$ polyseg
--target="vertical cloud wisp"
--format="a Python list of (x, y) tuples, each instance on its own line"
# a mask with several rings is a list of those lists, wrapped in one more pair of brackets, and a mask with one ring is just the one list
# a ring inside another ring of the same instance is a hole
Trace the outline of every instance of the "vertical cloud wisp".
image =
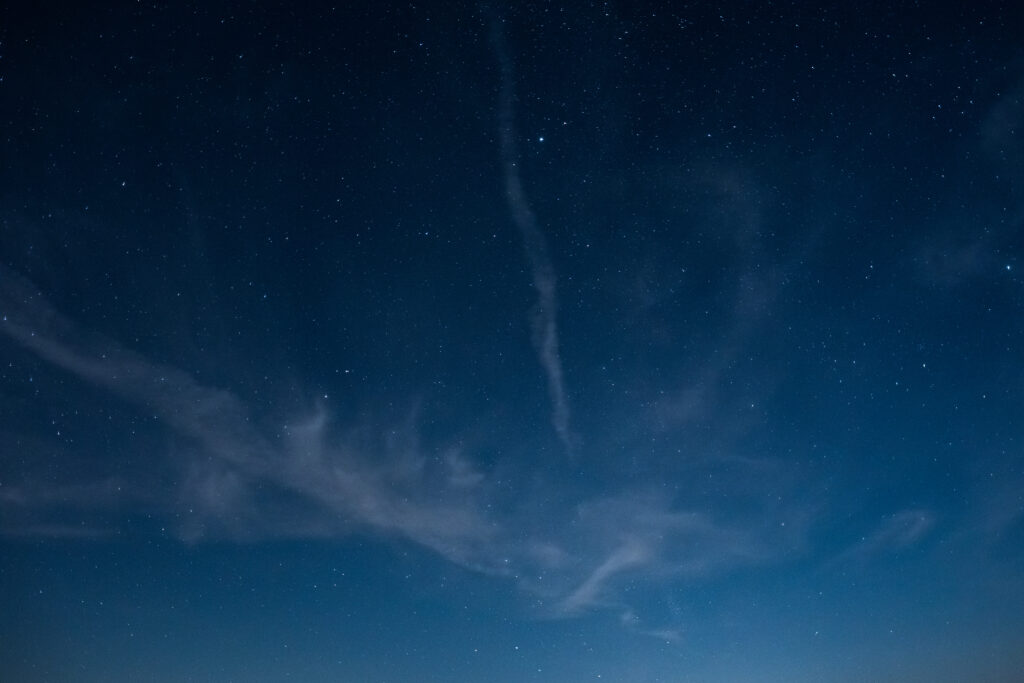
[(573, 454), (576, 438), (570, 427), (570, 415), (560, 354), (557, 321), (557, 307), (556, 274), (550, 257), (546, 238), (538, 223), (522, 184), (519, 168), (514, 109), (514, 78), (513, 67), (498, 19), (491, 19), (491, 39), (501, 72), (501, 82), (498, 110), (499, 135), (506, 198), (513, 220), (521, 235), (533, 285), (539, 297), (531, 315), (533, 345), (547, 377), (548, 391), (552, 406), (552, 426), (568, 453)]

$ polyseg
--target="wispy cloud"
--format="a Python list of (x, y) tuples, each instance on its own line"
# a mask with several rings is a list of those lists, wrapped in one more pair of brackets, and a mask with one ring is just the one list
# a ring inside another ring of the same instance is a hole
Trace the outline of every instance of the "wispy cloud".
[(105, 514), (132, 501), (133, 492), (125, 481), (111, 477), (99, 478), (89, 481), (44, 481), (37, 477), (23, 477), (16, 482), (6, 477), (0, 481), (0, 535), (17, 537), (76, 538), (98, 538), (110, 535), (115, 529), (104, 526), (101, 520)]
[[(757, 183), (752, 175), (739, 168), (709, 166), (702, 171), (698, 185), (711, 197), (706, 210), (709, 231), (731, 247), (733, 262), (726, 272), (730, 281), (723, 284), (722, 292), (729, 292), (730, 298), (723, 297), (717, 306), (723, 318), (724, 332), (717, 338), (713, 351), (694, 364), (694, 369), (677, 389), (665, 392), (655, 405), (654, 416), (660, 428), (671, 430), (706, 420), (710, 414), (719, 412), (722, 395), (721, 386), (729, 372), (747, 352), (756, 333), (771, 315), (786, 279), (786, 268), (776, 263), (764, 245), (763, 204), (770, 195)], [(731, 432), (739, 433), (742, 425), (737, 425)], [(799, 255), (791, 259), (799, 262)]]
[(670, 643), (675, 643), (682, 640), (682, 632), (676, 628), (661, 628), (645, 626), (637, 613), (631, 609), (628, 609), (620, 615), (620, 623), (626, 628), (637, 633)]
[(510, 506), (507, 492), (458, 447), (425, 450), (419, 442), (416, 419), (345, 427), (322, 403), (300, 418), (257, 417), (239, 396), (226, 389), (206, 386), (178, 368), (152, 361), (110, 339), (92, 334), (55, 310), (30, 283), (5, 272), (0, 287), (0, 333), (23, 348), (151, 417), (167, 432), (167, 448), (152, 455), (154, 470), (173, 474), (136, 479), (97, 472), (95, 480), (60, 485), (52, 479), (3, 483), (0, 506), (4, 534), (95, 534), (103, 531), (69, 524), (67, 512), (101, 505), (107, 511), (155, 513), (186, 542), (200, 542), (205, 538), (337, 537), (354, 532), (399, 539), (421, 546), (464, 568), (517, 581), (523, 591), (543, 602), (548, 617), (569, 617), (604, 609), (629, 610), (626, 586), (635, 580), (656, 584), (698, 577), (777, 557), (787, 545), (765, 530), (761, 513), (721, 520), (710, 510), (685, 509), (669, 495), (648, 489), (613, 490), (551, 506), (538, 516), (525, 493)]
[(993, 103), (983, 120), (979, 129), (982, 148), (994, 161), (1008, 165), (1015, 176), (1021, 173), (1021, 161), (1024, 157), (1024, 145), (1019, 134), (1021, 120), (1024, 119), (1024, 72), (1019, 63), (1015, 67), (1017, 71), (1016, 78)]
[[(549, 609), (549, 616), (563, 618), (598, 609), (630, 609), (625, 598), (628, 586), (638, 581), (653, 585), (680, 580), (690, 580), (777, 558), (787, 546), (778, 533), (760, 527), (764, 521), (750, 518), (730, 521), (718, 519), (708, 511), (679, 508), (667, 495), (652, 490), (635, 490), (625, 493), (592, 499), (578, 505), (567, 532), (557, 541), (563, 545), (558, 559), (569, 558), (568, 568), (564, 560), (558, 567), (561, 571), (561, 590)], [(559, 579), (557, 575), (548, 579), (548, 584)]]
[(995, 254), (998, 250), (987, 236), (973, 241), (966, 240), (950, 235), (943, 237), (933, 237), (918, 247), (914, 260), (919, 278), (924, 284), (952, 288), (965, 284), (977, 278), (990, 277), (1000, 274)]
[(515, 96), (513, 64), (498, 20), (493, 20), (491, 26), (492, 43), (500, 66), (501, 80), (498, 109), (501, 156), (504, 169), (505, 196), (515, 224), (520, 232), (534, 287), (539, 296), (532, 312), (532, 342), (547, 377), (548, 391), (552, 406), (552, 425), (567, 451), (572, 455), (578, 438), (571, 430), (570, 413), (559, 346), (558, 324), (557, 277), (549, 252), (546, 236), (539, 225), (522, 183), (520, 172), (514, 104)]
[(615, 549), (606, 559), (597, 566), (575, 590), (558, 603), (558, 610), (565, 614), (574, 614), (597, 603), (607, 582), (615, 576), (630, 568), (641, 566), (649, 559), (649, 551), (642, 543), (632, 542), (623, 545)]
[(882, 555), (897, 552), (918, 542), (933, 528), (935, 521), (933, 513), (923, 509), (911, 509), (898, 512), (883, 519), (876, 529), (852, 544), (829, 562), (826, 566), (837, 566), (851, 563), (862, 564)]
[[(264, 519), (264, 510), (275, 507), (274, 497), (295, 496), (308, 508), (305, 521), (290, 519), (290, 529), (333, 534), (355, 524), (407, 538), (462, 564), (479, 561), (471, 547), (488, 539), (493, 529), (475, 500), (477, 478), (467, 464), (451, 459), (438, 467), (418, 453), (398, 445), (374, 450), (372, 459), (356, 435), (333, 434), (325, 411), (320, 410), (275, 440), (265, 435), (240, 399), (227, 390), (204, 386), (179, 369), (154, 363), (110, 340), (80, 341), (91, 337), (55, 310), (29, 284), (6, 272), (0, 292), (0, 307), (4, 312), (3, 333), (45, 360), (112, 393), (156, 416), (188, 444), (183, 455), (193, 450), (177, 495), (194, 512), (181, 532), (188, 537), (200, 537), (206, 533), (252, 535), (279, 530), (276, 523)], [(8, 495), (3, 502), (17, 503)]]

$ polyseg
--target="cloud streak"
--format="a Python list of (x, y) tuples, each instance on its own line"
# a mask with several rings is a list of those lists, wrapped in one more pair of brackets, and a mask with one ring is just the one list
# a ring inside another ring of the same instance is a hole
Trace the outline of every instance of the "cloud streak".
[[(246, 536), (263, 533), (337, 534), (355, 524), (402, 537), (427, 547), (462, 565), (480, 562), (472, 546), (486, 542), (493, 529), (475, 502), (475, 477), (466, 464), (431, 467), (419, 453), (398, 446), (370, 458), (356, 436), (331, 435), (326, 413), (321, 410), (276, 441), (262, 433), (244, 404), (230, 391), (200, 385), (193, 377), (173, 367), (156, 364), (110, 340), (95, 340), (95, 349), (77, 341), (90, 337), (54, 309), (26, 282), (5, 272), (0, 293), (3, 333), (48, 362), (98, 386), (155, 415), (184, 441), (184, 453), (192, 452), (180, 486), (179, 497), (195, 514), (180, 531), (184, 537), (194, 539), (212, 533)], [(303, 519), (288, 518), (281, 523), (263, 516), (282, 497), (298, 497), (309, 510)], [(0, 502), (17, 503), (10, 493)]]
[[(154, 418), (166, 447), (145, 456), (152, 459), (140, 479), (126, 472), (115, 478), (100, 472), (70, 485), (25, 471), (3, 481), (0, 512), (3, 535), (101, 535), (111, 530), (67, 522), (84, 518), (77, 511), (100, 511), (108, 520), (129, 510), (154, 513), (188, 543), (216, 537), (250, 541), (271, 537), (337, 538), (354, 532), (411, 542), (469, 570), (516, 581), (522, 591), (543, 603), (540, 616), (567, 618), (601, 610), (629, 610), (625, 586), (640, 579), (651, 585), (698, 577), (777, 557), (784, 544), (763, 530), (759, 515), (722, 521), (709, 510), (682, 509), (669, 495), (640, 489), (601, 494), (548, 507), (540, 517), (527, 494), (517, 492), (511, 506), (502, 485), (457, 448), (434, 449), (429, 457), (419, 442), (415, 421), (347, 428), (336, 424), (323, 403), (300, 419), (258, 419), (241, 398), (229, 390), (206, 386), (178, 368), (152, 361), (110, 339), (94, 335), (53, 309), (37, 289), (15, 275), (0, 271), (0, 334), (46, 361)], [(64, 454), (64, 465), (73, 470), (72, 455)]]
[(893, 514), (885, 518), (874, 531), (851, 545), (825, 565), (828, 568), (852, 564), (863, 565), (880, 556), (896, 553), (921, 541), (934, 528), (935, 518), (931, 511), (922, 509), (908, 509)]
[(632, 567), (643, 566), (649, 559), (649, 551), (641, 543), (627, 543), (613, 551), (601, 564), (596, 567), (578, 587), (558, 604), (558, 610), (565, 614), (574, 614), (595, 604), (599, 599), (607, 582), (615, 576)]
[(532, 343), (547, 377), (549, 398), (552, 404), (552, 426), (570, 456), (574, 451), (578, 438), (571, 430), (570, 413), (559, 346), (557, 315), (557, 279), (545, 236), (532, 209), (521, 180), (514, 105), (515, 98), (513, 65), (498, 19), (491, 21), (491, 36), (501, 75), (498, 110), (500, 147), (506, 199), (514, 222), (520, 233), (533, 284), (538, 298), (531, 315)]

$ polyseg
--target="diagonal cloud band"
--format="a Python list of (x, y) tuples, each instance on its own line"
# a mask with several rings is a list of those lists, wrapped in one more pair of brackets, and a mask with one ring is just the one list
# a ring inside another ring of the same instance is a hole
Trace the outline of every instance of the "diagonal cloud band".
[[(20, 535), (65, 529), (30, 517), (21, 529), (11, 529), (10, 520), (27, 518), (7, 513), (43, 509), (56, 499), (74, 503), (68, 491), (105, 492), (104, 505), (159, 503), (169, 519), (181, 519), (177, 534), (188, 542), (206, 538), (337, 537), (357, 529), (376, 537), (392, 537), (411, 542), (471, 571), (512, 579), (525, 592), (544, 600), (542, 612), (551, 617), (574, 617), (601, 609), (628, 610), (621, 587), (641, 577), (653, 589), (675, 579), (700, 576), (770, 560), (795, 541), (764, 533), (759, 516), (720, 521), (709, 511), (679, 510), (671, 496), (643, 490), (603, 494), (555, 508), (542, 518), (531, 515), (532, 505), (520, 493), (512, 506), (504, 504), (497, 485), (458, 451), (434, 458), (423, 455), (412, 425), (384, 432), (408, 432), (378, 443), (357, 428), (352, 435), (334, 428), (323, 405), (282, 431), (276, 423), (271, 437), (236, 393), (203, 385), (181, 369), (154, 362), (110, 339), (94, 335), (54, 309), (30, 282), (0, 270), (0, 333), (40, 358), (156, 417), (187, 446), (174, 451), (181, 480), (142, 483), (97, 473), (96, 482), (80, 481), (70, 489), (61, 483), (5, 482), (0, 508), (7, 520), (0, 533)], [(120, 498), (121, 487), (137, 489)]]
[(498, 112), (500, 145), (506, 198), (513, 220), (521, 235), (525, 253), (538, 299), (532, 313), (532, 343), (547, 377), (549, 398), (552, 404), (552, 426), (569, 455), (573, 454), (578, 438), (570, 427), (570, 413), (559, 346), (557, 315), (557, 277), (549, 252), (546, 236), (539, 225), (523, 186), (519, 168), (514, 102), (515, 98), (513, 65), (498, 20), (491, 22), (492, 43), (499, 63), (501, 78)]

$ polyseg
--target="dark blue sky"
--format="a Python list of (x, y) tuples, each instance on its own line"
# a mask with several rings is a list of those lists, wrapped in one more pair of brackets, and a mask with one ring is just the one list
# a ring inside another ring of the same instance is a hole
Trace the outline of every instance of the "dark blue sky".
[(1009, 682), (1024, 679), (1024, 281), (1024, 13), (1013, 3), (706, 4), (702, 3), (325, 4), (121, 3), (10, 6), (0, 24), (0, 672), (12, 681), (970, 681)]

